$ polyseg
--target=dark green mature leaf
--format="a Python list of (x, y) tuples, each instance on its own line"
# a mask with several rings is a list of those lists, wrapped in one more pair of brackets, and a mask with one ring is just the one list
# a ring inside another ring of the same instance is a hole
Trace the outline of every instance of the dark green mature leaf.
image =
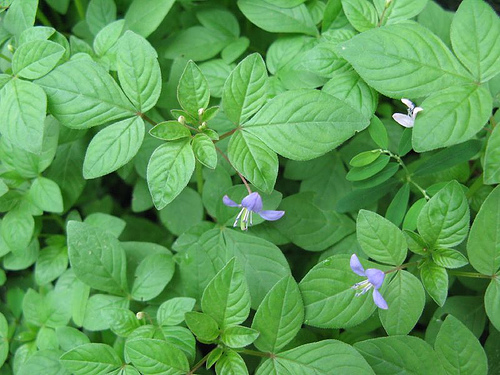
[(497, 329), (500, 328), (500, 282), (498, 277), (492, 280), (489, 285), (486, 291), (484, 299), (485, 306), (486, 312), (491, 322)]
[(68, 238), (68, 249), (70, 262), (73, 270), (78, 278), (93, 288), (124, 296), (127, 292), (126, 265), (125, 252), (116, 238), (110, 234), (99, 228), (75, 221), (70, 221), (67, 226)]
[(488, 141), (484, 158), (484, 183), (489, 184), (500, 183), (500, 127), (495, 127)]
[(50, 113), (66, 126), (77, 129), (84, 129), (122, 118), (135, 115), (135, 110), (118, 85), (102, 66), (87, 59), (76, 59), (61, 65), (42, 78), (36, 81), (45, 91), (48, 97), (48, 106)]
[(44, 92), (39, 86), (27, 81), (19, 79), (13, 79), (6, 84), (0, 93), (0, 131), (2, 135), (16, 146), (33, 153), (40, 154), (42, 150), (43, 135), (47, 104), (47, 98)]
[(62, 365), (59, 358), (61, 354), (59, 350), (49, 349), (36, 351), (36, 347), (31, 349), (27, 348), (31, 352), (25, 354), (30, 355), (25, 362), (19, 363), (19, 367), (16, 372), (17, 375), (28, 375), (46, 373), (60, 375), (69, 375)]
[(259, 306), (252, 322), (252, 327), (261, 333), (255, 342), (255, 346), (260, 350), (264, 352), (276, 352), (292, 340), (300, 329), (304, 319), (304, 307), (299, 289), (294, 279), (290, 275), (279, 281), (269, 292)]
[(108, 51), (111, 51), (116, 44), (118, 40), (124, 29), (125, 22), (122, 18), (122, 20), (118, 20), (109, 24), (99, 31), (94, 40), (93, 45), (95, 52), (98, 56), (102, 56), (106, 55)]
[(194, 334), (202, 341), (210, 342), (214, 340), (219, 336), (220, 332), (219, 327), (215, 319), (206, 313), (202, 313), (194, 311), (190, 311), (185, 313), (185, 318), (186, 324), (192, 332)]
[(252, 23), (265, 30), (271, 32), (302, 33), (314, 36), (318, 35), (318, 31), (310, 14), (307, 8), (304, 4), (300, 4), (294, 7), (287, 8), (283, 8), (268, 1), (264, 0), (238, 0), (238, 6), (242, 12)]
[(180, 140), (166, 143), (157, 148), (152, 155), (147, 168), (147, 179), (149, 188), (156, 208), (161, 209), (171, 202), (182, 191), (189, 181), (194, 170), (195, 164), (195, 158), (191, 147), (188, 140)]
[(35, 21), (36, 14), (38, 6), (38, 0), (14, 0), (10, 6), (8, 11), (4, 19), (3, 23), (3, 27), (12, 34), (18, 36), (25, 30), (33, 26)]
[(146, 38), (153, 32), (155, 31), (166, 16), (170, 10), (175, 1), (176, 0), (134, 0), (128, 9), (125, 15), (125, 24), (128, 29), (133, 31)]
[(259, 138), (277, 153), (293, 160), (308, 160), (320, 156), (338, 146), (356, 133), (367, 127), (369, 123), (366, 118), (331, 95), (315, 90), (298, 90), (296, 91), (288, 91), (278, 95), (265, 105), (251, 120), (246, 123), (244, 128)]
[(246, 131), (237, 131), (232, 136), (228, 148), (228, 156), (231, 161), (233, 166), (257, 188), (267, 193), (271, 193), (275, 184), (278, 172), (278, 158), (275, 152), (270, 149), (267, 145), (254, 135)]
[(486, 375), (488, 372), (488, 364), (485, 352), (478, 340), (467, 327), (452, 315), (448, 315), (443, 323), (437, 336), (434, 346), (442, 365), (448, 374), (481, 375)]
[(423, 263), (420, 269), (420, 274), (422, 282), (426, 290), (431, 297), (439, 306), (443, 306), (446, 300), (448, 292), (448, 275), (444, 267), (439, 266), (429, 260)]
[(420, 97), (449, 86), (464, 84), (473, 80), (440, 39), (425, 28), (413, 22), (405, 22), (374, 29), (358, 35), (340, 45), (339, 51), (342, 56), (351, 63), (359, 75), (371, 86), (386, 96), (397, 98), (404, 97)]
[(410, 193), (410, 183), (405, 183), (398, 191), (391, 202), (386, 212), (386, 218), (398, 227), (402, 223), (407, 211), (409, 201)]
[(116, 15), (117, 9), (114, 0), (91, 0), (87, 8), (86, 15), (86, 21), (89, 29), (92, 34), (95, 35), (103, 28), (108, 24), (112, 22), (116, 19)]
[(115, 350), (111, 347), (109, 345), (97, 343), (89, 343), (78, 346), (71, 350), (65, 353), (61, 357), (61, 361), (64, 367), (76, 375), (96, 375), (108, 373), (121, 367), (122, 363)]
[(378, 20), (378, 16), (375, 8), (372, 3), (367, 1), (361, 0), (342, 0), (342, 7), (345, 14), (347, 18), (351, 24), (357, 31), (361, 32), (366, 31), (373, 28), (377, 26)]
[(7, 320), (6, 320), (4, 315), (0, 312), (0, 368), (4, 363), (9, 353), (8, 326)]
[(66, 302), (67, 294), (56, 291), (51, 291), (44, 295), (39, 294), (32, 289), (29, 289), (23, 299), (22, 306), (24, 317), (27, 321), (39, 327), (46, 327), (55, 328), (67, 325), (70, 319), (71, 315), (70, 305)]
[(150, 300), (157, 296), (165, 287), (170, 281), (174, 273), (175, 265), (171, 254), (165, 254), (159, 253), (157, 254), (152, 254), (143, 259), (135, 271), (135, 277), (131, 292), (132, 298), (139, 301), (145, 301)]
[(371, 163), (367, 165), (360, 167), (355, 167), (350, 170), (346, 177), (347, 180), (352, 181), (361, 181), (369, 178), (375, 175), (384, 169), (388, 164), (390, 160), (390, 156), (385, 154), (381, 155)]
[(87, 179), (97, 178), (115, 171), (130, 161), (138, 152), (144, 138), (145, 128), (144, 120), (137, 116), (135, 117), (123, 120), (109, 126), (99, 132), (91, 141), (87, 149), (83, 166), (83, 176)]
[(488, 275), (493, 275), (500, 269), (500, 239), (498, 235), (500, 232), (500, 186), (497, 186), (488, 196), (482, 205), (475, 219), (471, 229), (467, 245), (467, 251), (470, 263), (478, 272)]
[(19, 206), (12, 210), (11, 210), (3, 217), (1, 229), (1, 235), (8, 248), (15, 254), (22, 255), (30, 243), (34, 233), (35, 223), (31, 214), (24, 206)]
[(441, 375), (445, 374), (438, 357), (430, 345), (421, 339), (410, 336), (395, 336), (393, 337), (383, 337), (359, 342), (353, 345), (363, 356), (377, 374), (382, 374), (393, 375), (404, 373), (411, 373), (417, 375), (426, 375), (430, 374)]
[(186, 297), (177, 297), (168, 300), (162, 303), (158, 309), (157, 314), (157, 321), (159, 325), (176, 325), (184, 321), (184, 315), (193, 309), (196, 302), (196, 300), (192, 298)]
[(43, 177), (39, 177), (34, 180), (32, 185), (30, 189), (29, 196), (30, 200), (39, 208), (44, 211), (49, 212), (63, 213), (63, 200), (60, 188), (55, 182), (49, 179)]
[(38, 285), (44, 285), (54, 280), (63, 274), (63, 272), (67, 269), (68, 261), (67, 248), (64, 246), (50, 246), (43, 249), (42, 250), (36, 262), (35, 271), (35, 280)]
[(40, 78), (54, 68), (65, 52), (65, 50), (61, 45), (51, 41), (45, 41), (35, 40), (21, 45), (15, 52), (12, 61), (12, 67), (13, 73), (27, 79), (33, 79)]
[(481, 82), (487, 81), (496, 75), (500, 69), (500, 40), (494, 36), (500, 34), (500, 19), (493, 9), (484, 1), (464, 0), (460, 5), (452, 21), (450, 36), (454, 51), (460, 60), (472, 73), (477, 80)]

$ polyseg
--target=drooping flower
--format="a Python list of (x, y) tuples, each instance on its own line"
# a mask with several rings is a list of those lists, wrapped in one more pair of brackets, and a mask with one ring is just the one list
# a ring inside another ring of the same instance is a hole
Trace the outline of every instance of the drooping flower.
[(357, 256), (353, 254), (350, 260), (350, 266), (353, 272), (361, 276), (367, 277), (367, 279), (357, 283), (350, 288), (357, 290), (356, 297), (364, 294), (373, 288), (372, 296), (375, 303), (379, 308), (384, 309), (388, 309), (387, 303), (382, 296), (378, 289), (382, 286), (385, 277), (385, 273), (381, 270), (372, 268), (365, 270), (361, 264)]
[(408, 107), (407, 114), (396, 113), (392, 115), (393, 119), (401, 125), (407, 128), (413, 127), (416, 116), (419, 112), (424, 109), (416, 106), (413, 102), (408, 99), (404, 98), (400, 100)]
[(241, 207), (241, 210), (237, 216), (233, 226), (234, 227), (238, 226), (238, 221), (240, 221), (240, 226), (242, 230), (247, 230), (249, 225), (252, 226), (253, 213), (257, 214), (265, 220), (272, 221), (278, 220), (284, 215), (285, 211), (263, 210), (262, 211), (263, 205), (261, 196), (257, 192), (253, 192), (242, 199), (241, 204), (235, 202), (226, 195), (223, 198), (223, 202), (226, 206), (233, 207)]

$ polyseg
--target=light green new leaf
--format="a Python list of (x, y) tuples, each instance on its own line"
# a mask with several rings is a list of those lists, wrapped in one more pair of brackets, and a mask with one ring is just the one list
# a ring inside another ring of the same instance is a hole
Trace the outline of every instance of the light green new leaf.
[(422, 264), (420, 270), (420, 274), (422, 282), (426, 290), (431, 297), (439, 306), (443, 306), (446, 300), (448, 292), (448, 275), (445, 268), (437, 265), (433, 261), (428, 260)]
[(166, 16), (176, 0), (134, 0), (128, 9), (125, 15), (125, 24), (128, 29), (133, 31), (146, 38), (153, 32), (155, 31)]
[(127, 291), (126, 266), (125, 252), (116, 238), (102, 229), (83, 223), (75, 221), (70, 221), (67, 226), (68, 240), (68, 250), (70, 262), (73, 270), (78, 278), (92, 288), (119, 295), (126, 295)]
[(7, 321), (2, 313), (0, 313), (0, 367), (2, 367), (9, 353), (9, 327)]
[(415, 151), (422, 152), (453, 145), (467, 141), (483, 128), (491, 114), (492, 106), (492, 97), (485, 87), (474, 85), (449, 88), (430, 95), (421, 105), (424, 110), (420, 112), (416, 119), (412, 137), (412, 143)]
[(243, 326), (236, 325), (234, 326), (229, 326), (224, 329), (221, 334), (221, 339), (224, 344), (231, 348), (242, 348), (251, 344), (252, 344), (259, 335), (259, 333), (257, 330)]
[(104, 313), (109, 325), (110, 329), (117, 335), (121, 337), (127, 337), (131, 335), (131, 333), (141, 326), (142, 326), (141, 322), (133, 312), (127, 309), (118, 307), (112, 307), (105, 310)]
[(484, 174), (483, 176), (485, 184), (491, 184), (500, 183), (500, 127), (495, 127), (492, 133), (489, 137), (484, 158)]
[(278, 375), (301, 374), (330, 375), (335, 374), (364, 375), (373, 375), (375, 374), (366, 361), (353, 347), (343, 342), (335, 340), (322, 340), (322, 341), (306, 344), (278, 354), (274, 357), (263, 362), (257, 370), (256, 375)]
[(116, 170), (129, 162), (137, 153), (142, 144), (144, 138), (145, 128), (144, 121), (137, 116), (132, 118), (126, 119), (111, 125), (100, 131), (91, 141), (87, 149), (83, 166), (83, 175), (86, 179), (90, 179), (100, 177), (110, 173)]
[(260, 350), (264, 352), (271, 352), (275, 353), (292, 340), (300, 329), (304, 319), (304, 307), (299, 289), (296, 282), (290, 275), (281, 280), (271, 289), (262, 302), (257, 310), (252, 323), (252, 327), (261, 333), (254, 344)]
[(102, 56), (106, 54), (116, 43), (120, 37), (124, 29), (125, 24), (125, 20), (118, 20), (109, 24), (99, 31), (94, 40), (93, 45), (95, 52), (98, 56)]
[(149, 134), (156, 138), (164, 140), (176, 140), (192, 136), (189, 128), (174, 120), (170, 120), (159, 123), (151, 129), (150, 128)]
[(46, 116), (47, 102), (47, 98), (43, 90), (37, 85), (30, 82), (18, 79), (13, 79), (4, 86), (0, 93), (0, 134), (16, 146), (33, 153), (40, 154), (42, 150), (44, 123)]
[(216, 321), (222, 329), (230, 325), (239, 324), (243, 322), (248, 316), (250, 311), (250, 295), (244, 273), (237, 264), (234, 257), (215, 276), (206, 287), (201, 300), (202, 310), (216, 320)]
[(189, 363), (184, 353), (175, 346), (162, 340), (145, 338), (139, 338), (126, 341), (125, 349), (132, 363), (137, 369), (143, 373), (151, 375), (185, 375), (189, 370)]
[(14, 0), (10, 6), (5, 17), (3, 21), (3, 27), (12, 34), (18, 37), (24, 30), (28, 29), (34, 25), (38, 6), (38, 0)]
[(354, 68), (361, 77), (372, 87), (384, 95), (395, 98), (408, 97), (420, 97), (449, 86), (462, 84), (473, 81), (471, 76), (460, 64), (440, 39), (425, 28), (413, 22), (404, 22), (398, 24), (381, 27), (364, 32), (347, 41), (340, 44), (339, 52)]
[(217, 166), (217, 154), (215, 146), (209, 136), (205, 134), (199, 133), (194, 136), (192, 142), (192, 148), (197, 160), (208, 168), (213, 169)]
[(454, 51), (460, 60), (472, 73), (477, 80), (481, 82), (487, 81), (496, 75), (500, 70), (500, 40), (496, 36), (500, 34), (500, 19), (493, 9), (485, 1), (479, 0), (463, 0), (452, 20), (450, 36)]
[(336, 255), (326, 259), (312, 268), (299, 284), (305, 307), (305, 324), (322, 328), (346, 328), (356, 326), (370, 317), (376, 308), (370, 292), (360, 296), (355, 297), (355, 292), (352, 286), (363, 280), (351, 270), (349, 263), (349, 256), (343, 255)]
[(454, 269), (452, 268), (459, 268), (464, 266), (468, 264), (467, 258), (459, 251), (447, 248), (437, 248), (432, 253), (432, 258), (434, 262), (438, 265), (442, 267)]
[(146, 39), (128, 30), (119, 40), (117, 46), (117, 60), (118, 76), (121, 86), (126, 94), (137, 110), (144, 113), (153, 107), (156, 103), (160, 95), (162, 79), (156, 51), (149, 43)]
[(232, 165), (258, 189), (270, 194), (274, 187), (277, 177), (279, 164), (277, 155), (258, 138), (251, 133), (244, 131), (237, 131), (232, 136), (228, 148), (228, 156), (231, 161)]
[(34, 274), (36, 283), (41, 286), (51, 282), (63, 274), (68, 265), (68, 261), (67, 248), (64, 246), (48, 246), (41, 250), (35, 266), (35, 272)]
[(64, 367), (72, 373), (76, 375), (96, 375), (108, 373), (122, 366), (122, 361), (113, 348), (106, 344), (94, 343), (89, 343), (78, 346), (71, 350), (65, 353), (61, 357), (61, 361)]
[(384, 297), (390, 309), (385, 310), (379, 309), (379, 316), (384, 328), (389, 335), (405, 335), (409, 333), (417, 323), (423, 311), (425, 303), (425, 292), (421, 282), (417, 278), (407, 271), (401, 270), (395, 276), (389, 284), (384, 293)]
[(241, 356), (235, 351), (231, 350), (225, 351), (217, 362), (215, 368), (217, 374), (222, 375), (230, 375), (234, 374), (243, 375), (249, 375), (248, 371), (247, 366), (245, 362)]
[(227, 117), (236, 125), (241, 125), (264, 104), (267, 98), (267, 81), (268, 77), (265, 63), (259, 54), (255, 53), (245, 58), (231, 73), (224, 84), (222, 99), (222, 106)]
[(342, 7), (345, 15), (351, 24), (357, 31), (362, 32), (366, 31), (373, 28), (377, 26), (378, 20), (378, 16), (374, 6), (371, 2), (364, 0), (342, 0)]
[(451, 181), (446, 185), (424, 205), (417, 219), (417, 227), (420, 234), (425, 241), (432, 247), (452, 247), (461, 243), (466, 237), (468, 232), (470, 216), (468, 202), (461, 185), (455, 181)]
[(43, 177), (39, 177), (35, 179), (30, 189), (29, 194), (30, 200), (38, 207), (42, 210), (48, 212), (63, 213), (63, 200), (60, 188), (55, 182), (49, 179)]
[(283, 8), (270, 2), (265, 0), (238, 0), (237, 4), (242, 13), (253, 23), (265, 31), (277, 33), (301, 33), (314, 36), (318, 36), (318, 31), (311, 16), (305, 4), (300, 4), (294, 7), (288, 8)]
[(374, 5), (377, 10), (379, 15), (385, 14), (381, 23), (384, 25), (397, 23), (405, 20), (410, 19), (416, 16), (427, 6), (428, 0), (401, 0), (391, 1), (386, 7), (387, 1), (385, 0), (374, 0)]
[(219, 326), (215, 320), (211, 316), (207, 314), (194, 311), (189, 312), (185, 313), (185, 318), (186, 324), (193, 334), (203, 341), (207, 341), (210, 342), (215, 340), (219, 336), (220, 332)]
[(27, 322), (31, 323), (39, 327), (46, 327), (55, 328), (68, 325), (71, 315), (71, 307), (67, 300), (67, 294), (56, 291), (51, 291), (44, 295), (37, 293), (33, 289), (29, 289), (24, 298), (22, 304), (23, 315)]
[(15, 254), (23, 254), (30, 243), (32, 237), (34, 232), (35, 224), (33, 217), (27, 208), (23, 208), (26, 206), (18, 206), (7, 213), (3, 218), (1, 228), (1, 235), (8, 248)]
[(437, 354), (447, 374), (476, 375), (486, 375), (488, 372), (488, 364), (486, 355), (482, 346), (478, 340), (470, 330), (462, 323), (452, 315), (448, 315), (442, 325), (436, 338), (434, 346)]
[(46, 40), (35, 40), (21, 45), (15, 52), (12, 59), (12, 70), (14, 74), (27, 79), (36, 79), (41, 77), (51, 71), (56, 65), (64, 54), (65, 50), (60, 44)]
[(156, 254), (152, 254), (143, 259), (135, 271), (134, 283), (132, 287), (131, 294), (132, 298), (138, 301), (147, 301), (152, 299), (161, 293), (161, 292), (170, 281), (174, 273), (175, 265), (171, 254), (165, 254), (160, 253)]
[(394, 336), (392, 337), (382, 337), (359, 342), (355, 343), (354, 346), (363, 356), (376, 374), (384, 374), (388, 375), (397, 374), (410, 373), (414, 375), (446, 375), (441, 365), (438, 357), (430, 345), (421, 339), (413, 336)]
[(177, 96), (179, 103), (186, 112), (195, 118), (199, 117), (198, 110), (201, 109), (206, 109), (208, 106), (210, 98), (210, 92), (207, 80), (197, 65), (193, 61), (189, 61), (186, 66), (181, 76), (177, 91)]
[(51, 114), (67, 127), (78, 129), (84, 129), (122, 118), (135, 115), (136, 111), (117, 84), (104, 68), (88, 59), (76, 59), (61, 65), (39, 80), (35, 82), (43, 87), (48, 97), (48, 107)]
[(361, 210), (357, 218), (357, 238), (360, 245), (365, 253), (376, 261), (393, 265), (401, 265), (406, 258), (407, 250), (407, 246), (405, 238), (401, 230), (388, 220), (374, 212), (365, 210)]
[(159, 325), (165, 325), (169, 326), (177, 325), (184, 321), (184, 314), (192, 310), (196, 302), (195, 298), (183, 297), (176, 297), (166, 301), (162, 303), (158, 309), (156, 317)]
[(113, 0), (91, 0), (88, 5), (86, 13), (86, 22), (91, 33), (94, 35), (98, 34), (99, 31), (107, 25), (115, 20), (117, 11), (115, 1)]
[(483, 274), (492, 275), (496, 273), (500, 267), (500, 239), (499, 235), (500, 231), (500, 186), (497, 186), (488, 196), (482, 205), (473, 223), (470, 233), (467, 245), (467, 251), (470, 263), (476, 270)]
[(147, 167), (147, 179), (149, 188), (155, 205), (157, 209), (162, 209), (168, 204), (182, 191), (189, 181), (194, 170), (195, 164), (195, 156), (188, 140), (180, 140), (166, 143), (157, 148), (153, 153)]
[(369, 120), (337, 98), (317, 90), (293, 90), (278, 95), (269, 102), (249, 121), (245, 125), (245, 129), (259, 138), (271, 149), (281, 155), (294, 160), (307, 160), (315, 158), (335, 148), (358, 132), (366, 128), (369, 124)]
[(491, 322), (497, 330), (500, 328), (500, 281), (498, 277), (491, 281), (485, 293), (484, 300), (485, 307), (486, 313)]

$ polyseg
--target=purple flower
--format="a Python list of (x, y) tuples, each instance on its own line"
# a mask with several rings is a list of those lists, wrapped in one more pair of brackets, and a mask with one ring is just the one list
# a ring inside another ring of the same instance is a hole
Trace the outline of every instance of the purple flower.
[(392, 115), (393, 119), (401, 125), (405, 127), (410, 128), (414, 126), (414, 123), (417, 113), (423, 110), (423, 108), (419, 107), (416, 106), (413, 102), (408, 99), (404, 98), (400, 100), (408, 107), (407, 114), (407, 115), (399, 113), (396, 113)]
[(378, 290), (382, 285), (385, 277), (385, 273), (378, 269), (372, 269), (372, 268), (365, 270), (361, 264), (357, 256), (353, 254), (350, 260), (350, 266), (353, 272), (354, 272), (358, 275), (367, 277), (367, 279), (353, 285), (351, 288), (357, 290), (356, 296), (362, 295), (369, 291), (373, 286), (373, 292), (372, 296), (375, 303), (379, 308), (384, 309), (388, 309), (388, 305)]
[(252, 192), (243, 199), (240, 205), (232, 200), (226, 195), (223, 198), (223, 202), (226, 206), (233, 207), (242, 207), (241, 211), (238, 214), (234, 223), (233, 227), (237, 227), (239, 219), (241, 218), (240, 226), (242, 230), (247, 230), (249, 225), (253, 225), (252, 220), (253, 213), (256, 213), (265, 220), (272, 221), (278, 220), (284, 215), (285, 211), (262, 210), (263, 205), (261, 196), (256, 192)]

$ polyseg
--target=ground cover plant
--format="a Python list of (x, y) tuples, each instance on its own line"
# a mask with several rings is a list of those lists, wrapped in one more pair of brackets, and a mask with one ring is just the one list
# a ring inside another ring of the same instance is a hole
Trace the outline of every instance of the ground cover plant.
[(500, 132), (500, 19), (484, 0), (463, 0), (455, 11), (426, 0), (0, 0), (0, 375), (67, 374), (212, 374), (227, 375), (370, 374), (500, 374)]

